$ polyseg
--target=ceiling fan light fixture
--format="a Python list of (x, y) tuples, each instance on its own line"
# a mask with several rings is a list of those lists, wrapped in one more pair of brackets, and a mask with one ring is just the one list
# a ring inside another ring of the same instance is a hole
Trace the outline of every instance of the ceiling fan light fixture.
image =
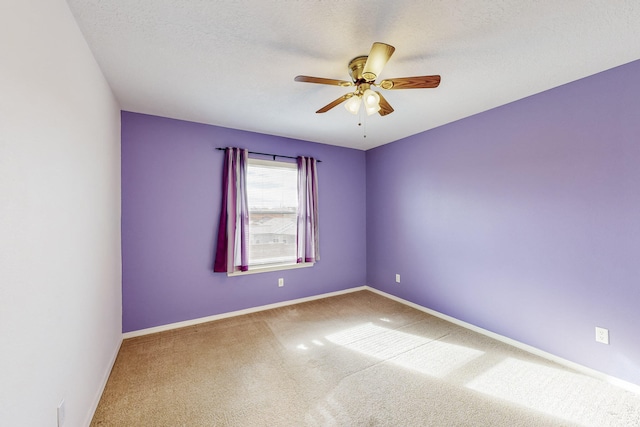
[(380, 104), (380, 96), (374, 91), (370, 89), (366, 89), (363, 94), (363, 101), (367, 114), (368, 115), (372, 115), (376, 113), (381, 109)]
[(441, 79), (440, 75), (432, 75), (405, 77), (382, 80), (378, 85), (374, 82), (395, 50), (394, 46), (379, 42), (374, 42), (368, 56), (358, 56), (349, 61), (348, 68), (351, 81), (341, 80), (300, 75), (295, 77), (294, 81), (330, 85), (335, 85), (343, 87), (355, 86), (355, 91), (344, 95), (333, 101), (316, 111), (316, 113), (325, 113), (340, 104), (345, 102), (345, 107), (351, 114), (358, 115), (361, 104), (364, 104), (367, 115), (378, 113), (383, 116), (393, 113), (394, 109), (380, 92), (371, 90), (372, 87), (386, 90), (432, 88), (438, 87)]
[(361, 103), (361, 99), (360, 96), (352, 96), (345, 104), (345, 109), (352, 114), (357, 115), (359, 111)]

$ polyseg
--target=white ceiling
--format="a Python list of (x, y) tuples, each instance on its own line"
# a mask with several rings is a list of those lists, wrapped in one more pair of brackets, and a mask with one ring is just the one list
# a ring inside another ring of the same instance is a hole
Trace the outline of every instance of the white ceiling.
[[(432, 0), (428, 1), (262, 0), (66, 0), (123, 110), (367, 150), (640, 58), (640, 0)], [(321, 115), (314, 111), (348, 92), (350, 88), (293, 82), (297, 74), (349, 80), (347, 65), (354, 56), (367, 55), (374, 41), (389, 43), (397, 48), (379, 79), (440, 73), (442, 81), (438, 89), (395, 90), (382, 92), (396, 111), (385, 117), (374, 115), (363, 120), (364, 126), (358, 126), (358, 118), (339, 106)]]

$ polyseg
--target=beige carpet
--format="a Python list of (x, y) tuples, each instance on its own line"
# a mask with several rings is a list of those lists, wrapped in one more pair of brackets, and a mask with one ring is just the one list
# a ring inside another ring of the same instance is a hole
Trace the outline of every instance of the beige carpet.
[(354, 293), (136, 338), (124, 341), (91, 426), (511, 426), (640, 426), (640, 396), (578, 373), (367, 291)]

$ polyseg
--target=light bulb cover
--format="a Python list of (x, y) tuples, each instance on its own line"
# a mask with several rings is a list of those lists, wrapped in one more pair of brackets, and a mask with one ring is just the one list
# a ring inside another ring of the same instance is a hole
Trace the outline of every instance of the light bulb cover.
[(366, 89), (363, 94), (363, 101), (368, 116), (377, 113), (381, 108), (379, 104), (380, 100), (378, 93), (370, 89)]
[(345, 109), (351, 113), (352, 114), (357, 115), (359, 111), (361, 103), (361, 99), (360, 96), (352, 96), (345, 104)]

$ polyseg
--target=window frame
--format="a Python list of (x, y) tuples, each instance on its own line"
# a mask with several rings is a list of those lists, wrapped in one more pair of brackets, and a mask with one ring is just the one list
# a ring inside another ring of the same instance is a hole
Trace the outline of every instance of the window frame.
[[(246, 271), (242, 271), (238, 269), (232, 272), (227, 273), (227, 277), (240, 276), (261, 273), (296, 269), (312, 267), (316, 262), (305, 262), (297, 263), (295, 260), (292, 262), (272, 263), (268, 264), (248, 265), (249, 269)], [(278, 167), (295, 169), (298, 174), (297, 164), (293, 162), (287, 162), (275, 160), (258, 159), (249, 157), (247, 165), (247, 173), (252, 166), (253, 165), (259, 165), (271, 167)], [(298, 213), (298, 208), (296, 205), (296, 218)], [(297, 243), (297, 226), (295, 238)]]

